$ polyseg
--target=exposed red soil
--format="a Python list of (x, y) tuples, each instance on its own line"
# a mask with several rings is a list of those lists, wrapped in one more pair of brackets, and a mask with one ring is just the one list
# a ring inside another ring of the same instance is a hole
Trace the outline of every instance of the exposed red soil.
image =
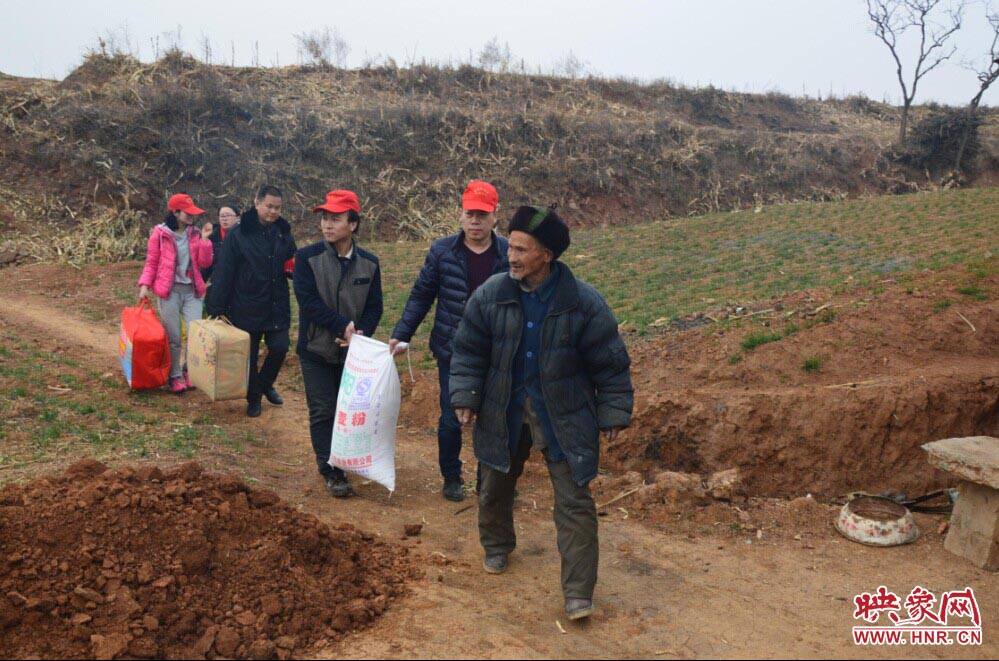
[(109, 469), (98, 461), (86, 460), (74, 464), (63, 475), (5, 487), (0, 493), (0, 601), (0, 658), (289, 658), (305, 654), (316, 640), (331, 641), (370, 624), (402, 593), (415, 570), (404, 548), (380, 542), (348, 525), (331, 526), (282, 502), (274, 492), (251, 488), (234, 475), (209, 475), (193, 462), (166, 473), (155, 467)]
[[(637, 470), (649, 478), (664, 470), (706, 473), (739, 467), (751, 495), (797, 496), (807, 492), (828, 497), (854, 490), (922, 492), (948, 485), (949, 477), (929, 467), (920, 445), (941, 438), (999, 433), (999, 306), (996, 275), (975, 281), (988, 300), (980, 301), (956, 292), (971, 279), (964, 270), (951, 273), (921, 276), (916, 283), (890, 284), (882, 291), (869, 288), (834, 296), (827, 291), (807, 292), (746, 307), (750, 310), (773, 309), (771, 314), (745, 318), (743, 328), (704, 327), (632, 346), (636, 406), (633, 426), (605, 448), (605, 465), (617, 470)], [(740, 343), (752, 330), (782, 333), (792, 323), (800, 329), (777, 341), (740, 353)], [(821, 366), (810, 373), (803, 369), (804, 360), (820, 356)], [(812, 317), (803, 314), (828, 304), (824, 311)], [(744, 356), (733, 365), (730, 356)]]
[[(918, 584), (936, 591), (973, 586), (982, 612), (985, 643), (960, 650), (960, 657), (995, 658), (996, 643), (987, 633), (996, 627), (999, 604), (995, 575), (943, 550), (943, 516), (916, 515), (923, 534), (913, 545), (877, 550), (846, 541), (831, 526), (836, 506), (801, 497), (810, 487), (803, 480), (787, 489), (793, 500), (754, 497), (755, 481), (725, 495), (704, 488), (702, 477), (731, 465), (707, 466), (685, 478), (704, 492), (655, 490), (625, 496), (600, 510), (601, 573), (596, 595), (597, 611), (587, 623), (566, 622), (557, 583), (560, 565), (551, 518), (551, 490), (545, 466), (532, 458), (518, 486), (522, 496), (514, 503), (519, 543), (506, 576), (483, 575), (472, 500), (457, 505), (441, 499), (434, 428), (437, 415), (436, 373), (421, 371), (412, 387), (403, 367), (403, 413), (397, 447), (398, 493), (389, 500), (378, 486), (355, 480), (358, 498), (332, 502), (317, 478), (308, 437), (308, 419), (297, 363), (290, 359), (278, 382), (287, 404), (265, 408), (262, 418), (246, 419), (242, 402), (207, 403), (197, 392), (177, 398), (163, 391), (150, 393), (151, 401), (175, 403), (181, 420), (208, 410), (236, 433), (249, 430), (262, 438), (238, 454), (218, 459), (225, 470), (236, 468), (334, 529), (343, 521), (362, 522), (374, 535), (414, 549), (425, 574), (402, 605), (394, 605), (359, 635), (324, 639), (295, 655), (328, 658), (592, 658), (782, 658), (789, 655), (829, 658), (894, 658), (897, 649), (855, 646), (850, 637), (854, 596), (883, 584), (903, 595)], [(865, 290), (834, 296), (822, 290), (784, 298), (785, 310), (835, 303), (836, 319), (806, 329), (809, 318), (792, 318), (802, 328), (792, 336), (754, 350), (736, 366), (726, 359), (762, 314), (736, 329), (712, 325), (647, 341), (630, 339), (639, 406), (634, 427), (621, 441), (650, 423), (644, 389), (657, 384), (682, 399), (715, 392), (722, 398), (769, 396), (795, 387), (818, 390), (827, 385), (909, 375), (912, 370), (873, 372), (853, 347), (820, 348), (831, 357), (817, 373), (804, 374), (799, 363), (815, 349), (808, 342), (840, 324), (846, 333), (856, 303), (874, 309), (881, 298), (919, 303), (912, 318), (964, 314), (982, 333), (988, 306), (955, 293), (969, 275), (955, 271), (950, 285), (928, 281), (926, 286), (890, 285), (883, 294)], [(64, 347), (96, 372), (117, 371), (113, 345), (120, 306), (133, 296), (137, 264), (71, 270), (34, 265), (0, 271), (0, 318), (21, 336)], [(612, 473), (594, 483), (596, 502), (603, 504), (647, 480), (667, 486), (659, 467), (627, 477), (612, 456), (604, 458)], [(940, 353), (933, 365), (952, 368), (956, 377), (969, 370), (995, 370), (995, 360)], [(953, 656), (957, 648), (910, 647), (914, 658)], [(4, 467), (3, 478), (25, 479), (41, 465)], [(874, 350), (893, 338), (890, 318), (881, 333), (871, 336)], [(799, 353), (761, 359), (800, 341)], [(712, 377), (703, 388), (693, 375), (698, 364)], [(995, 300), (993, 278), (978, 283)], [(420, 536), (405, 537), (405, 528), (422, 524)], [(855, 394), (884, 387), (880, 381), (855, 389)], [(941, 311), (934, 304), (945, 296), (956, 303)], [(794, 462), (788, 462), (789, 481), (798, 480)], [(467, 462), (465, 480), (474, 479), (474, 463)], [(768, 301), (746, 306), (755, 311), (773, 306)], [(762, 373), (737, 375), (755, 364)], [(630, 440), (633, 452), (643, 441)]]

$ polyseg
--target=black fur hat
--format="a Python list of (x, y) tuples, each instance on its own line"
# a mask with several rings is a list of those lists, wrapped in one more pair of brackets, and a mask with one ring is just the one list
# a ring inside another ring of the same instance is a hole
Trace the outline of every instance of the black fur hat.
[(557, 205), (553, 204), (548, 208), (532, 206), (522, 206), (517, 209), (509, 223), (509, 232), (519, 231), (533, 235), (543, 246), (552, 251), (555, 259), (559, 258), (570, 245), (570, 239), (568, 226), (555, 211)]

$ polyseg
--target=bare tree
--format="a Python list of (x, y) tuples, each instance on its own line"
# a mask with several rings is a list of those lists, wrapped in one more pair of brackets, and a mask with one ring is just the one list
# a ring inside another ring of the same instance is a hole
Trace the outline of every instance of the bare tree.
[(588, 66), (588, 62), (581, 60), (571, 49), (555, 64), (555, 73), (564, 75), (569, 78), (575, 79), (586, 73)]
[(351, 51), (351, 47), (341, 34), (338, 29), (333, 29), (332, 50), (333, 62), (336, 67), (343, 69), (347, 67), (347, 59)]
[(508, 72), (513, 57), (508, 42), (501, 46), (497, 37), (494, 37), (484, 45), (477, 58), (480, 67), (485, 70), (493, 72)]
[(980, 86), (976, 94), (969, 103), (961, 140), (955, 160), (954, 173), (960, 172), (963, 157), (973, 126), (978, 107), (984, 94), (999, 77), (999, 12), (993, 6), (987, 6), (986, 17), (992, 29), (992, 41), (988, 52), (978, 65), (971, 63), (967, 64), (976, 74)]
[(347, 57), (352, 49), (337, 29), (325, 28), (295, 35), (300, 58), (304, 64), (324, 69), (328, 69), (334, 67), (345, 68)]
[[(897, 76), (902, 91), (903, 103), (899, 139), (900, 144), (905, 144), (910, 109), (920, 80), (943, 62), (951, 58), (956, 51), (956, 46), (947, 47), (947, 42), (961, 27), (965, 0), (867, 0), (868, 15), (873, 25), (873, 33), (888, 47), (897, 66)], [(917, 31), (919, 38), (919, 49), (910, 84), (904, 74), (899, 39), (911, 29)]]
[(183, 53), (184, 40), (182, 30), (182, 26), (178, 24), (175, 31), (166, 31), (162, 33), (166, 44), (165, 53)]
[(206, 64), (212, 64), (213, 52), (213, 46), (210, 37), (206, 33), (202, 32), (199, 42), (199, 47), (202, 57), (202, 61)]

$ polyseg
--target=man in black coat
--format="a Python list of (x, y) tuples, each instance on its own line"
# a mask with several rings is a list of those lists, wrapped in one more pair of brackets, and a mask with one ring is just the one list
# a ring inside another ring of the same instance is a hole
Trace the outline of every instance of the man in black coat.
[[(243, 214), (238, 225), (228, 233), (214, 274), (207, 307), (209, 316), (226, 315), (234, 325), (250, 334), (250, 356), (247, 416), (254, 417), (261, 415), (261, 398), (266, 397), (273, 405), (282, 405), (283, 401), (274, 384), (289, 349), (290, 299), (288, 280), (291, 274), (288, 265), (297, 249), (289, 223), (281, 217), (282, 192), (274, 186), (264, 185), (258, 191), (254, 201), (254, 208)], [(266, 342), (267, 354), (262, 366), (258, 367), (260, 340)]]
[(614, 315), (599, 292), (576, 278), (558, 259), (569, 245), (569, 229), (552, 208), (521, 207), (510, 220), (509, 273), (493, 276), (470, 299), (453, 343), (449, 398), (462, 425), (475, 421), (474, 449), (482, 471), (478, 521), (486, 573), (502, 574), (517, 543), (513, 519), (514, 488), (532, 449), (543, 453), (554, 490), (554, 519), (562, 565), (562, 584), (566, 615), (573, 620), (593, 613), (592, 597), (597, 578), (598, 556), (597, 513), (588, 484), (597, 475), (600, 431), (610, 440), (630, 424), (633, 405), (630, 361)]
[(507, 270), (507, 240), (494, 232), (499, 195), (492, 185), (483, 181), (472, 181), (462, 195), (461, 232), (437, 240), (433, 243), (411, 292), (402, 316), (392, 333), (389, 345), (394, 351), (399, 342), (409, 342), (436, 299), (437, 303), (435, 319), (429, 342), (430, 348), (438, 363), (441, 414), (438, 423), (439, 466), (444, 479), (443, 496), (450, 501), (461, 501), (464, 497), (461, 459), (462, 430), (448, 399), (449, 377), (452, 341), (467, 302), (476, 289), (491, 276)]

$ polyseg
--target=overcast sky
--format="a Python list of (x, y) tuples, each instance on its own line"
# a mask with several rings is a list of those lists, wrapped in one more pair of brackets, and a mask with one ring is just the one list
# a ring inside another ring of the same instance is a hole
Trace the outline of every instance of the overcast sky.
[[(262, 2), (255, 0), (88, 1), (0, 0), (5, 15), (0, 24), (0, 72), (16, 75), (61, 79), (80, 63), (86, 49), (95, 45), (99, 36), (127, 34), (141, 60), (152, 60), (155, 50), (175, 42), (199, 57), (205, 37), (211, 41), (215, 60), (249, 65), (256, 49), (261, 66), (299, 63), (295, 35), (326, 27), (337, 28), (351, 49), (346, 64), (355, 68), (374, 58), (390, 56), (402, 65), (423, 60), (458, 63), (474, 59), (492, 37), (508, 45), (519, 67), (521, 59), (529, 70), (552, 71), (571, 51), (593, 74), (650, 80), (665, 79), (694, 86), (714, 85), (729, 90), (752, 92), (780, 91), (801, 96), (865, 94), (874, 99), (898, 103), (900, 92), (889, 50), (870, 33), (864, 0), (510, 0), (488, 4), (456, 0), (333, 0)], [(969, 6), (953, 64), (943, 65), (921, 81), (916, 102), (966, 103), (978, 88), (974, 75), (959, 62), (982, 56), (991, 45), (991, 31), (984, 18), (984, 6), (976, 0)], [(999, 99), (999, 84), (983, 100), (993, 106)]]

